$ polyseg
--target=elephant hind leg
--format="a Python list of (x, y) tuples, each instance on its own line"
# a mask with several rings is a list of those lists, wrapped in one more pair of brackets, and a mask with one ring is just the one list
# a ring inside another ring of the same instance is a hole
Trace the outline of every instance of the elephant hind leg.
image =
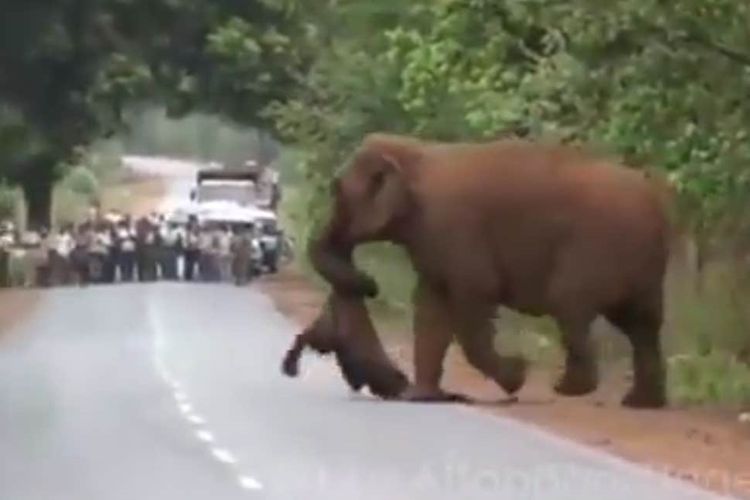
[(622, 401), (623, 405), (633, 408), (659, 408), (665, 406), (667, 402), (666, 393), (665, 368), (661, 345), (660, 334), (663, 318), (661, 294), (654, 294), (653, 299), (643, 295), (637, 299), (623, 304), (609, 311), (605, 314), (608, 320), (628, 337), (633, 351), (634, 385)]
[(469, 363), (484, 375), (493, 380), (509, 395), (513, 395), (521, 389), (526, 380), (527, 364), (523, 358), (514, 356), (504, 356), (498, 353), (493, 342), (496, 333), (492, 320), (492, 310), (482, 311), (462, 312), (457, 320), (459, 329), (458, 338), (463, 351)]

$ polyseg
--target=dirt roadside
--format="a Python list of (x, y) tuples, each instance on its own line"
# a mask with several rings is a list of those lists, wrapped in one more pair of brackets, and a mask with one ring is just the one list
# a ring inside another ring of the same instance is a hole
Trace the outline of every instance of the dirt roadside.
[[(135, 176), (130, 175), (122, 182), (104, 189), (102, 195), (102, 205), (105, 210), (116, 209), (138, 216), (147, 214), (158, 207), (165, 193), (165, 183), (161, 177)], [(0, 341), (20, 321), (27, 317), (36, 307), (39, 297), (39, 291), (32, 289), (2, 289), (0, 293)]]
[(38, 300), (38, 293), (34, 290), (20, 290), (4, 289), (0, 291), (0, 341), (4, 336), (33, 310)]
[[(504, 397), (494, 384), (486, 380), (468, 366), (460, 353), (452, 348), (446, 364), (445, 387), (468, 394), (484, 402), (477, 406), (478, 410), (517, 419), (546, 429), (568, 438), (664, 473), (693, 483), (721, 494), (750, 499), (750, 425), (737, 423), (736, 416), (705, 410), (675, 408), (661, 411), (631, 411), (622, 409), (618, 403), (629, 382), (623, 378), (607, 377), (595, 395), (583, 398), (559, 398), (551, 390), (554, 374), (535, 370), (521, 393), (519, 404), (505, 405), (497, 403)], [(278, 310), (302, 326), (316, 317), (325, 298), (324, 294), (299, 273), (287, 268), (275, 276), (264, 278), (259, 285), (273, 300)], [(382, 335), (388, 349), (406, 371), (410, 372), (410, 349), (407, 335)]]
[(122, 181), (112, 186), (105, 188), (102, 197), (102, 209), (107, 210), (117, 210), (128, 213), (136, 217), (146, 215), (158, 208), (166, 191), (166, 184), (164, 178), (157, 176), (137, 175), (132, 173), (124, 177)]

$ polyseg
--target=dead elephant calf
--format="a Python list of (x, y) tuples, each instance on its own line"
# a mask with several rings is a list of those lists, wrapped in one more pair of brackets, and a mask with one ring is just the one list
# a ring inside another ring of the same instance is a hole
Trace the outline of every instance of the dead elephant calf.
[(318, 318), (301, 333), (296, 336), (292, 346), (287, 352), (282, 363), (282, 370), (285, 375), (292, 377), (298, 376), (300, 358), (304, 350), (308, 348), (320, 354), (334, 353), (343, 377), (353, 390), (358, 391), (367, 386), (373, 394), (384, 399), (394, 399), (400, 396), (409, 384), (407, 377), (394, 365), (385, 352), (375, 330), (366, 307), (362, 298), (345, 296), (333, 293), (329, 297)]

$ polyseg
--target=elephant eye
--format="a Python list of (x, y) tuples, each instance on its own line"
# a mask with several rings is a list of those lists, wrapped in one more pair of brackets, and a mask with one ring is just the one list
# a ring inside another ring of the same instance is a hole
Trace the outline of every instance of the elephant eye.
[(383, 186), (385, 179), (385, 172), (381, 170), (374, 173), (371, 179), (368, 191), (371, 196), (373, 196), (379, 192)]

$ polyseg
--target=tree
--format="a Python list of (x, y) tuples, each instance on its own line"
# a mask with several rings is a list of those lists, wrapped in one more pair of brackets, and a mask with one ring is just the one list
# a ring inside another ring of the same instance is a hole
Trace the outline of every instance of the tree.
[[(325, 184), (346, 151), (367, 131), (382, 129), (450, 140), (491, 138), (510, 133), (588, 144), (618, 156), (633, 167), (659, 170), (669, 178), (680, 194), (681, 213), (703, 242), (710, 242), (716, 234), (733, 235), (748, 222), (743, 210), (750, 184), (750, 105), (744, 97), (750, 73), (750, 6), (731, 0), (656, 2), (645, 0), (621, 0), (602, 9), (600, 3), (589, 0), (562, 2), (555, 0), (445, 0), (440, 2), (384, 3), (382, 9), (393, 8), (386, 17), (370, 2), (346, 1), (346, 12), (371, 27), (360, 34), (343, 28), (333, 29), (316, 47), (319, 53), (311, 76), (297, 99), (276, 110), (283, 130), (308, 153), (306, 164), (309, 182)], [(316, 13), (319, 26), (344, 25), (336, 10)]]
[[(64, 164), (71, 161), (79, 150), (98, 138), (110, 135), (124, 126), (123, 111), (133, 102), (162, 101), (176, 117), (197, 109), (222, 114), (242, 123), (269, 125), (262, 111), (271, 101), (282, 100), (296, 83), (304, 61), (294, 41), (304, 34), (292, 11), (282, 4), (259, 0), (236, 1), (228, 0), (96, 0), (69, 0), (64, 2), (49, 0), (7, 0), (0, 22), (0, 106), (5, 110), (0, 120), (0, 136), (13, 138), (5, 146), (7, 153), (0, 175), (22, 186), (28, 201), (30, 223), (45, 226), (49, 221), (52, 187)], [(5, 115), (12, 117), (7, 125)]]

